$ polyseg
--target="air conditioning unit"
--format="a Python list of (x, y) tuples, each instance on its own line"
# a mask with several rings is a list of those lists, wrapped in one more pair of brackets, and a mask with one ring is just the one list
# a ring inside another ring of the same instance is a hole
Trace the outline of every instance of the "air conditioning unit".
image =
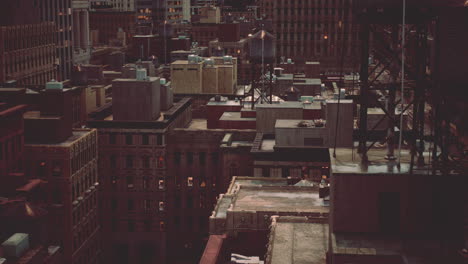
[(164, 202), (159, 202), (159, 211), (164, 211)]

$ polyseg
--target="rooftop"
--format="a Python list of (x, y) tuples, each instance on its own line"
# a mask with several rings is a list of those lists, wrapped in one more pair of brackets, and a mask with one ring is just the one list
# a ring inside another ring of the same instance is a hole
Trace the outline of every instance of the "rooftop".
[(318, 188), (314, 187), (279, 186), (247, 186), (239, 185), (236, 195), (231, 204), (231, 211), (273, 211), (278, 213), (281, 212), (309, 212), (328, 213), (328, 208), (323, 205), (322, 201), (319, 197)]
[(88, 125), (89, 127), (106, 128), (112, 128), (117, 127), (121, 128), (156, 129), (165, 129), (171, 121), (175, 119), (179, 114), (187, 109), (191, 104), (191, 98), (185, 97), (175, 102), (171, 108), (166, 111), (161, 111), (161, 115), (157, 119), (150, 121), (127, 121), (113, 120), (112, 107), (112, 103), (107, 104), (101, 107), (89, 115)]
[(328, 224), (314, 223), (306, 217), (297, 217), (281, 216), (279, 217), (273, 217), (266, 263), (271, 264), (326, 264), (326, 255), (328, 248)]
[(284, 102), (272, 104), (257, 104), (256, 107), (258, 109), (264, 109), (281, 108), (288, 109), (292, 108), (297, 109), (303, 109), (303, 103), (301, 102), (296, 102), (286, 101)]
[(276, 121), (275, 128), (288, 128), (292, 129), (301, 128), (309, 128), (307, 129), (314, 128), (314, 129), (321, 128), (325, 129), (325, 126), (319, 127), (317, 127), (313, 121), (300, 120), (288, 119), (277, 119)]
[(25, 142), (26, 145), (31, 146), (50, 146), (63, 147), (67, 147), (72, 145), (81, 138), (92, 132), (92, 129), (74, 129), (72, 132), (72, 136), (71, 136), (67, 139), (64, 141), (57, 143), (39, 143), (29, 142)]
[(241, 117), (241, 112), (224, 112), (222, 116), (221, 116), (219, 120), (222, 121), (256, 121), (256, 118), (251, 118)]

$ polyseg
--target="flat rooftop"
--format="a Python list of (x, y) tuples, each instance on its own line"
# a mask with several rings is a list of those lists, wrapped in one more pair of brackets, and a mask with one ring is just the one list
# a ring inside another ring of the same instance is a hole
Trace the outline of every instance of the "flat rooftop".
[(185, 65), (192, 64), (196, 65), (203, 64), (203, 62), (190, 62), (190, 64), (188, 60), (177, 60), (172, 63), (170, 64), (173, 65)]
[(316, 223), (312, 222), (305, 217), (286, 217), (282, 216), (273, 218), (272, 228), (271, 228), (269, 249), (267, 253), (267, 258), (270, 264), (326, 264), (326, 255), (328, 248), (328, 224)]
[(25, 142), (25, 145), (30, 146), (48, 146), (63, 147), (67, 147), (73, 145), (73, 143), (83, 137), (92, 132), (92, 129), (74, 129), (71, 136), (64, 141), (57, 143), (39, 143), (29, 142)]
[(246, 186), (240, 185), (236, 193), (236, 198), (231, 202), (231, 211), (263, 211), (286, 212), (309, 212), (328, 213), (328, 208), (323, 206), (322, 200), (319, 198), (318, 187), (277, 186)]
[(237, 185), (252, 186), (286, 186), (288, 185), (287, 180), (286, 178), (274, 178), (258, 177), (238, 176), (234, 176), (231, 183), (227, 193), (232, 193), (233, 190), (234, 192), (234, 187)]
[(219, 120), (222, 121), (246, 121), (255, 122), (256, 120), (256, 118), (249, 118), (241, 117), (241, 112), (224, 112), (222, 116), (221, 116)]
[[(294, 129), (298, 128), (303, 129), (325, 129), (325, 126), (321, 127), (316, 127), (312, 121), (303, 120), (285, 119), (277, 119), (275, 124), (275, 128), (283, 128)], [(306, 121), (308, 125), (311, 125), (309, 126), (301, 127), (300, 128), (299, 123)]]
[(189, 129), (198, 130), (206, 130), (207, 128), (207, 120), (205, 119), (192, 119), (192, 120), (188, 126), (187, 128)]
[(267, 109), (282, 108), (286, 109), (290, 108), (301, 109), (303, 108), (303, 103), (301, 102), (294, 102), (286, 101), (276, 104), (257, 104), (256, 107), (258, 109)]
[(241, 102), (239, 101), (232, 100), (218, 101), (210, 100), (207, 104), (207, 106), (241, 106)]

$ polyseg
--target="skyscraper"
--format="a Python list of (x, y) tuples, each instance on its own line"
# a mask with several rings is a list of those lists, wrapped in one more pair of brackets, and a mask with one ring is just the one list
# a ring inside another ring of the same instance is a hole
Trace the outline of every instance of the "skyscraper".
[[(44, 85), (47, 81), (56, 77), (55, 61), (56, 57), (56, 46), (57, 42), (55, 25), (51, 22), (41, 22), (38, 11), (31, 7), (29, 1), (19, 0), (5, 0), (0, 10), (0, 83), (4, 83), (16, 81), (18, 85)], [(17, 14), (21, 12), (21, 16)]]
[(73, 37), (72, 34), (73, 31), (72, 26), (72, 0), (36, 0), (34, 3), (32, 8), (39, 8), (40, 14), (40, 19), (43, 21), (49, 21), (55, 23), (57, 35), (57, 50), (56, 48), (57, 58), (56, 63), (58, 71), (57, 75), (57, 79), (62, 80), (70, 79), (73, 61), (72, 60), (73, 57), (72, 44)]
[(268, 19), (272, 19), (274, 27), (273, 33), (277, 36), (277, 57), (292, 58), (294, 61), (299, 60), (319, 60), (324, 70), (339, 71), (342, 57), (342, 52), (344, 52), (344, 68), (352, 68), (356, 65), (359, 45), (358, 31), (354, 20), (351, 5), (353, 0), (337, 1), (327, 1), (315, 0), (293, 1), (260, 0), (261, 14)]

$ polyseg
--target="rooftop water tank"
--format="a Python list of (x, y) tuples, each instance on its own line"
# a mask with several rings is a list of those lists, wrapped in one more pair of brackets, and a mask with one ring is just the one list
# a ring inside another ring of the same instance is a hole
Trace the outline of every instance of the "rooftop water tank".
[(51, 81), (46, 83), (46, 89), (50, 89), (53, 90), (51, 89), (62, 90), (63, 88), (63, 83), (61, 82), (55, 81), (57, 80), (52, 79)]
[(136, 70), (136, 80), (143, 81), (143, 80), (147, 80), (147, 70), (144, 68), (140, 68)]
[(161, 85), (165, 85), (166, 83), (166, 79), (164, 78), (160, 78), (160, 83)]
[(192, 64), (195, 63), (199, 63), (203, 61), (203, 60), (200, 56), (192, 54), (188, 56), (188, 63)]
[(204, 60), (204, 66), (207, 67), (214, 67), (215, 64), (213, 59), (209, 58), (208, 58)]
[(274, 63), (276, 56), (276, 40), (274, 36), (263, 29), (255, 34), (250, 38), (250, 57), (253, 62), (258, 63), (262, 63), (262, 61), (265, 63)]
[(287, 64), (292, 64), (293, 62), (291, 58), (288, 58), (287, 60)]
[(233, 62), (233, 57), (231, 56), (223, 56), (223, 60), (224, 64), (232, 64)]

